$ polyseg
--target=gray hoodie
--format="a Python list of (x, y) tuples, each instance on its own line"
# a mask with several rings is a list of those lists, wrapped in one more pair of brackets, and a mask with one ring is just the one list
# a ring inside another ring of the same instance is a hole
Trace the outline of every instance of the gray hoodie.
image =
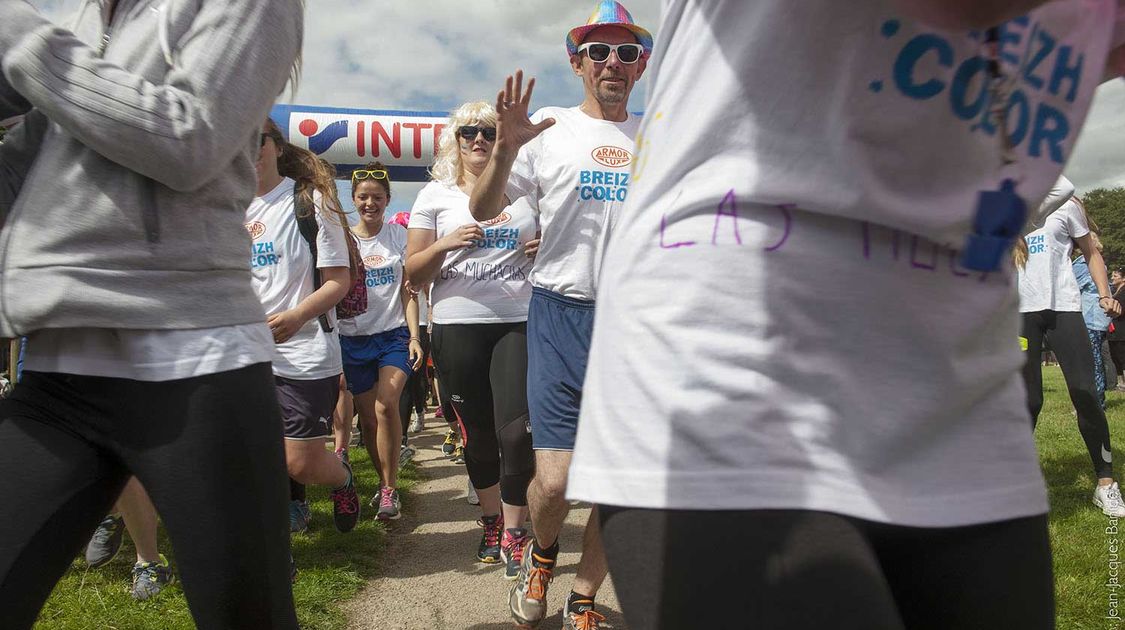
[(259, 131), (271, 105), (284, 88), (302, 43), (303, 9), (301, 0), (119, 0), (110, 22), (107, 1), (86, 0), (71, 32), (52, 25), (23, 0), (0, 0), (0, 120), (35, 109), (0, 148), (0, 338), (50, 328), (194, 329), (265, 321), (262, 307), (250, 284), (248, 236), (242, 223), (255, 189)]

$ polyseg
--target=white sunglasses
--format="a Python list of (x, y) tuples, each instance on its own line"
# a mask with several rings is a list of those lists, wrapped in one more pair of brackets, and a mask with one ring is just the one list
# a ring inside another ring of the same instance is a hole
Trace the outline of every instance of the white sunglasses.
[(597, 63), (607, 62), (611, 52), (615, 53), (620, 61), (624, 64), (632, 64), (637, 62), (643, 54), (643, 47), (639, 44), (633, 43), (615, 44), (617, 45), (595, 42), (587, 42), (578, 47), (577, 53), (587, 52), (588, 58)]

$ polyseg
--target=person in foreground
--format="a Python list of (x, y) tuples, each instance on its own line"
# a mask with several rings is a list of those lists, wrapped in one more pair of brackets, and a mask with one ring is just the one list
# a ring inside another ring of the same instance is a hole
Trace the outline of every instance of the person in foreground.
[[(1011, 246), (1064, 167), (1113, 47), (1117, 1), (973, 2), (934, 0), (789, 1), (673, 0), (665, 3), (629, 196), (605, 247), (585, 393), (569, 482), (569, 497), (598, 504), (608, 564), (630, 629), (706, 627), (896, 629), (1053, 628), (1054, 606), (1046, 495), (1025, 403)], [(1028, 72), (1021, 60), (1040, 57), (1055, 74)], [(832, 268), (838, 283), (820, 283), (823, 268)]]
[(273, 343), (263, 310), (252, 289), (243, 216), (253, 197), (261, 122), (297, 67), (303, 32), (303, 4), (296, 0), (165, 3), (160, 11), (141, 10), (136, 3), (84, 2), (72, 32), (55, 26), (22, 0), (0, 0), (0, 119), (27, 113), (26, 120), (0, 147), (0, 337), (28, 336), (24, 378), (13, 396), (0, 402), (0, 501), (20, 516), (0, 522), (0, 607), (4, 628), (30, 628), (51, 590), (133, 475), (146, 488), (168, 531), (191, 614), (200, 628), (297, 628), (289, 576), (285, 459), (270, 362)]

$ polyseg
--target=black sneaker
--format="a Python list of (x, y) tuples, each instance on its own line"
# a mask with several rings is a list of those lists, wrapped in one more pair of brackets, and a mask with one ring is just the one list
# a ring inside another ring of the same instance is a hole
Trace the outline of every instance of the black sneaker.
[(86, 561), (91, 568), (98, 568), (110, 562), (118, 553), (122, 545), (124, 529), (124, 525), (122, 516), (109, 515), (98, 525), (89, 542), (85, 552)]
[(510, 528), (505, 530), (500, 543), (501, 560), (505, 565), (504, 579), (515, 580), (518, 576), (523, 557), (524, 548), (529, 539), (527, 530), (523, 528)]
[(347, 480), (344, 486), (331, 492), (331, 496), (333, 503), (333, 513), (334, 523), (338, 531), (344, 533), (349, 532), (355, 527), (360, 515), (360, 503), (355, 486), (350, 464), (346, 460), (343, 464), (347, 472)]
[(174, 582), (174, 575), (166, 558), (161, 553), (159, 562), (135, 563), (132, 574), (132, 588), (131, 593), (133, 598), (138, 601), (144, 601), (156, 596), (167, 586)]
[(477, 555), (479, 561), (488, 564), (495, 564), (501, 562), (501, 555), (500, 540), (503, 529), (503, 516), (498, 514), (493, 516), (484, 516), (478, 522), (484, 529)]
[(441, 447), (443, 454), (447, 456), (452, 456), (457, 446), (456, 441), (456, 433), (451, 429), (447, 431), (447, 433)]

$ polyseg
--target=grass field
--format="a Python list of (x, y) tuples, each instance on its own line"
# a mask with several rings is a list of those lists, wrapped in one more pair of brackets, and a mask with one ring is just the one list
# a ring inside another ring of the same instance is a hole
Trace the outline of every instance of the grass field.
[[(1109, 619), (1109, 542), (1114, 537), (1105, 533), (1110, 521), (1090, 503), (1094, 479), (1090, 461), (1080, 436), (1060, 371), (1054, 366), (1044, 370), (1045, 404), (1036, 435), (1041, 461), (1049, 489), (1051, 509), (1050, 527), (1054, 556), (1057, 602), (1057, 627), (1062, 630), (1108, 630), (1123, 627)], [(346, 535), (338, 534), (331, 525), (331, 504), (324, 489), (309, 488), (309, 498), (314, 514), (314, 528), (309, 534), (294, 536), (294, 555), (302, 573), (293, 589), (303, 629), (342, 629), (345, 621), (337, 605), (352, 596), (376, 570), (384, 535), (383, 525), (373, 521), (369, 510), (355, 531)], [(174, 586), (154, 601), (136, 604), (127, 592), (134, 551), (128, 541), (117, 559), (99, 570), (90, 570), (78, 558), (45, 606), (37, 630), (176, 629), (193, 627), (180, 586)], [(1118, 478), (1125, 463), (1125, 393), (1109, 392), (1107, 413), (1114, 442), (1114, 456)], [(375, 473), (360, 448), (354, 455), (363, 501), (370, 497), (376, 483)], [(1125, 557), (1125, 519), (1121, 519), (1120, 552)], [(403, 487), (408, 490), (415, 474), (412, 468), (405, 471)], [(161, 549), (167, 553), (170, 547), (166, 538), (161, 538)], [(1125, 616), (1125, 589), (1121, 590), (1122, 612)], [(410, 498), (408, 491), (403, 499), (407, 510)]]
[[(308, 533), (293, 536), (293, 553), (300, 572), (293, 590), (301, 626), (305, 630), (335, 630), (346, 626), (339, 604), (352, 597), (376, 570), (385, 535), (384, 524), (375, 522), (367, 502), (377, 487), (377, 477), (365, 452), (360, 448), (351, 451), (363, 506), (363, 516), (356, 529), (346, 535), (338, 533), (332, 524), (332, 505), (325, 488), (309, 487), (307, 491), (314, 522)], [(77, 559), (53, 593), (35, 626), (36, 630), (174, 630), (195, 628), (178, 582), (151, 601), (140, 603), (133, 601), (129, 593), (132, 566), (135, 559), (134, 550), (127, 536), (121, 552), (111, 563), (98, 569), (89, 569), (81, 558)], [(400, 475), (404, 509), (409, 510), (409, 490), (416, 478), (414, 467), (409, 464)], [(176, 565), (169, 541), (161, 529), (159, 547)]]
[[(1110, 578), (1109, 545), (1114, 536), (1105, 533), (1111, 521), (1091, 504), (1091, 493), (1095, 479), (1089, 456), (1080, 435), (1061, 373), (1057, 367), (1044, 367), (1044, 388), (1045, 402), (1037, 430), (1037, 440), (1041, 463), (1048, 486), (1051, 510), (1050, 529), (1054, 559), (1056, 589), (1057, 627), (1062, 630), (1116, 629), (1124, 626), (1107, 618), (1111, 591), (1105, 587)], [(1125, 393), (1107, 393), (1107, 414), (1113, 446), (1116, 477), (1120, 479), (1125, 461)], [(1125, 616), (1125, 589), (1121, 589), (1120, 615)], [(1122, 547), (1115, 552), (1125, 556), (1125, 535), (1120, 535)], [(1125, 518), (1118, 527), (1125, 534)], [(1120, 579), (1125, 584), (1125, 570)]]

